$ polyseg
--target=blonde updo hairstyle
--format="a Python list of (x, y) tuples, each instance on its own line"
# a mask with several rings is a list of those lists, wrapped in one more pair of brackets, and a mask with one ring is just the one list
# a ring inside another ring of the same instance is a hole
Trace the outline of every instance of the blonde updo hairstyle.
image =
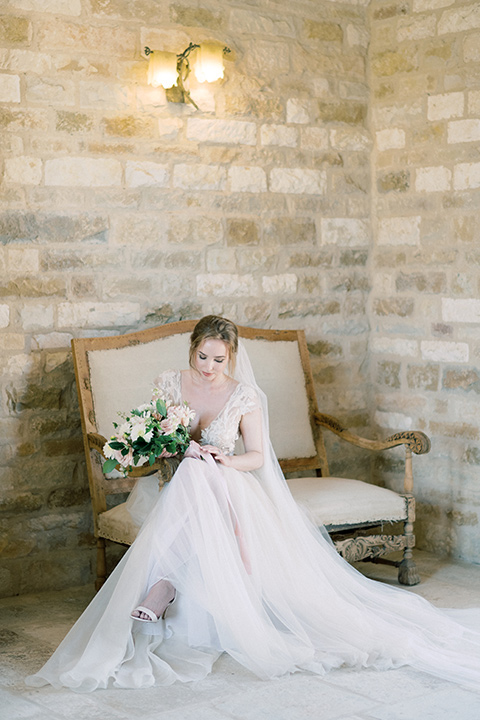
[(210, 339), (221, 340), (226, 344), (228, 351), (228, 372), (230, 376), (233, 376), (235, 369), (236, 354), (238, 349), (238, 330), (234, 323), (227, 319), (213, 315), (208, 315), (199, 320), (192, 333), (190, 339), (189, 364), (192, 369), (196, 370), (195, 359), (197, 350), (203, 341)]

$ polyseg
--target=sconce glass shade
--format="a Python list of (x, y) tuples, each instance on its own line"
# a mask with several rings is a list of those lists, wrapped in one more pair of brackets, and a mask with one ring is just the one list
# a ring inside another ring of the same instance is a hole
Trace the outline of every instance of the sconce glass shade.
[(148, 83), (154, 87), (163, 86), (166, 90), (176, 84), (178, 76), (177, 65), (177, 57), (175, 53), (154, 50), (149, 56), (148, 74), (147, 79)]
[(213, 82), (224, 77), (223, 48), (219, 45), (211, 43), (206, 43), (200, 45), (196, 52), (194, 67), (195, 78), (201, 83), (206, 82)]

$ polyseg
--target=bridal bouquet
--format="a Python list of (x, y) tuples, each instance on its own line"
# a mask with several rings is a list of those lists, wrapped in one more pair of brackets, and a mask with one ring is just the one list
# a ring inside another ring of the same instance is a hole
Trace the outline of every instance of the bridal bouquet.
[(107, 459), (103, 465), (103, 472), (107, 473), (112, 471), (119, 464), (125, 476), (134, 467), (138, 467), (146, 464), (153, 465), (156, 459), (162, 457), (170, 457), (186, 451), (190, 441), (188, 427), (195, 414), (186, 403), (182, 405), (174, 405), (158, 396), (156, 390), (150, 403), (144, 404), (133, 410), (128, 414), (118, 413), (125, 421), (120, 425), (114, 422), (115, 433), (103, 448), (104, 455)]

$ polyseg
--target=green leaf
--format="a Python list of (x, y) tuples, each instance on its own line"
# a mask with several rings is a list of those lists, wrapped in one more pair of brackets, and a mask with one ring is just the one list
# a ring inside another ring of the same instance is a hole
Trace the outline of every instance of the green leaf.
[(155, 455), (150, 455), (149, 458), (149, 465), (152, 466), (154, 464), (155, 460)]
[(107, 459), (104, 463), (102, 468), (104, 473), (106, 474), (110, 472), (115, 469), (118, 463), (117, 460), (113, 459)]
[(121, 450), (124, 448), (124, 444), (117, 441), (112, 441), (107, 444), (113, 449), (116, 450)]
[(166, 405), (164, 401), (160, 399), (157, 399), (156, 404), (157, 411), (163, 416), (166, 416), (167, 412), (167, 410)]

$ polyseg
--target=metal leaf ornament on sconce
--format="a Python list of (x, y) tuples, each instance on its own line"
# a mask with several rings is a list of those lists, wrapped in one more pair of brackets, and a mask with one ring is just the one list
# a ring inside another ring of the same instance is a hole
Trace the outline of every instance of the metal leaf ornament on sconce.
[(227, 47), (222, 48), (218, 45), (210, 43), (200, 45), (191, 43), (182, 53), (177, 55), (161, 51), (152, 50), (148, 47), (144, 48), (145, 55), (149, 60), (148, 83), (154, 87), (164, 86), (167, 101), (178, 103), (190, 103), (199, 111), (198, 106), (191, 97), (189, 92), (184, 85), (191, 71), (190, 57), (193, 52), (196, 79), (200, 82), (213, 82), (223, 77), (223, 55), (232, 51)]

